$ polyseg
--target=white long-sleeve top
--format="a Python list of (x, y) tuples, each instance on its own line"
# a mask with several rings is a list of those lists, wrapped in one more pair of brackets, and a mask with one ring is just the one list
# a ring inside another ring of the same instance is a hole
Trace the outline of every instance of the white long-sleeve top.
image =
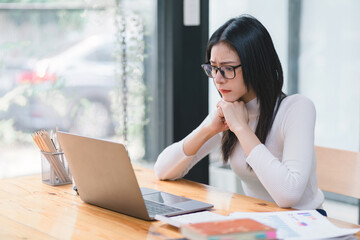
[[(325, 197), (318, 187), (316, 168), (316, 156), (314, 146), (314, 131), (316, 114), (314, 105), (309, 99), (301, 95), (297, 94), (287, 97), (282, 101), (265, 144), (258, 144), (247, 157), (239, 142), (238, 142), (229, 160), (232, 169), (241, 180), (245, 195), (273, 202), (282, 207), (291, 207), (299, 209), (314, 209), (321, 208)], [(168, 179), (172, 180), (182, 178), (198, 162), (221, 144), (222, 133), (215, 135), (202, 146), (195, 155), (189, 156), (185, 155), (183, 148), (184, 141), (212, 119), (213, 111), (208, 115), (199, 127), (182, 140), (167, 147), (159, 155), (154, 167), (155, 172), (158, 178), (163, 180)], [(246, 104), (249, 115), (249, 126), (255, 132), (259, 114), (259, 105), (256, 98)]]

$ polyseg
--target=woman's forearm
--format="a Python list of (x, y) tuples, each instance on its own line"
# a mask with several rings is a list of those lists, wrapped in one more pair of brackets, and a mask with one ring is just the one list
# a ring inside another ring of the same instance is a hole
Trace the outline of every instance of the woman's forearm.
[(252, 130), (247, 126), (246, 127), (238, 129), (236, 132), (234, 132), (238, 139), (246, 155), (249, 156), (250, 152), (258, 145), (262, 143), (260, 141), (258, 138)]
[(185, 155), (190, 156), (196, 154), (198, 151), (203, 145), (203, 144), (216, 134), (212, 131), (211, 131), (209, 127), (205, 126), (204, 126), (198, 130), (196, 133), (192, 135), (184, 141), (183, 148)]

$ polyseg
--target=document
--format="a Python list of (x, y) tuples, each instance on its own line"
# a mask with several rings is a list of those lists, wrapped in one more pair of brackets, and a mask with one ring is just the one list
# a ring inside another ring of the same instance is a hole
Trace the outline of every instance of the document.
[(271, 212), (234, 212), (229, 215), (230, 218), (251, 218), (262, 223), (277, 229), (277, 237), (281, 239), (327, 239), (331, 238), (338, 239), (344, 239), (337, 237), (346, 237), (345, 239), (352, 239), (350, 237), (360, 230), (359, 228), (355, 229), (349, 229), (339, 228), (330, 222), (327, 218), (323, 216), (315, 210), (297, 211)]
[(323, 216), (315, 210), (301, 210), (297, 211), (267, 212), (234, 212), (226, 216), (220, 215), (213, 212), (205, 211), (171, 217), (167, 217), (159, 215), (155, 216), (155, 219), (162, 221), (174, 226), (179, 227), (183, 224), (192, 223), (216, 221), (222, 220), (246, 218), (250, 218), (276, 229), (277, 229), (277, 238), (282, 239), (289, 239), (293, 240), (304, 239), (358, 239), (353, 235), (358, 232), (360, 228), (352, 229), (339, 228), (330, 222), (327, 218)]

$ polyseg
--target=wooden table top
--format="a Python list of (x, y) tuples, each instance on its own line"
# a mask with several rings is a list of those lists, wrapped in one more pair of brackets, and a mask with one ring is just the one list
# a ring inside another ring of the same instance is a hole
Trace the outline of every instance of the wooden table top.
[[(182, 237), (178, 229), (160, 221), (145, 221), (88, 204), (84, 203), (72, 189), (72, 184), (60, 186), (50, 186), (42, 183), (40, 175), (0, 179), (0, 239), (138, 239), (169, 239)], [(140, 186), (152, 188), (160, 190), (213, 204), (215, 213), (226, 215), (234, 211), (245, 212), (285, 211), (290, 209), (279, 208), (276, 204), (238, 194), (220, 190), (210, 186), (182, 179), (175, 181), (158, 181), (152, 170), (137, 166), (133, 166)], [(355, 228), (360, 226), (336, 220), (330, 219), (335, 224), (340, 227)], [(360, 232), (358, 236), (360, 240)]]

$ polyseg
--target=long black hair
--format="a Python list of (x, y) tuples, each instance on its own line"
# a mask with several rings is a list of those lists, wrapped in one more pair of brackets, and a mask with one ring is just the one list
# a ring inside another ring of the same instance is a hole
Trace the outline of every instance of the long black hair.
[[(255, 133), (261, 142), (265, 144), (267, 136), (271, 128), (278, 108), (281, 102), (286, 96), (282, 91), (283, 81), (283, 73), (280, 61), (275, 49), (270, 35), (264, 26), (256, 19), (249, 15), (241, 15), (240, 17), (234, 18), (229, 20), (223, 25), (215, 31), (209, 40), (206, 52), (206, 62), (209, 62), (211, 57), (211, 50), (214, 45), (221, 42), (227, 43), (235, 49), (241, 61), (244, 83), (248, 91), (252, 88), (256, 95), (260, 108), (260, 113)], [(224, 161), (227, 162), (230, 155), (231, 155), (238, 140), (233, 132), (228, 130), (224, 132), (222, 140), (222, 153)]]

